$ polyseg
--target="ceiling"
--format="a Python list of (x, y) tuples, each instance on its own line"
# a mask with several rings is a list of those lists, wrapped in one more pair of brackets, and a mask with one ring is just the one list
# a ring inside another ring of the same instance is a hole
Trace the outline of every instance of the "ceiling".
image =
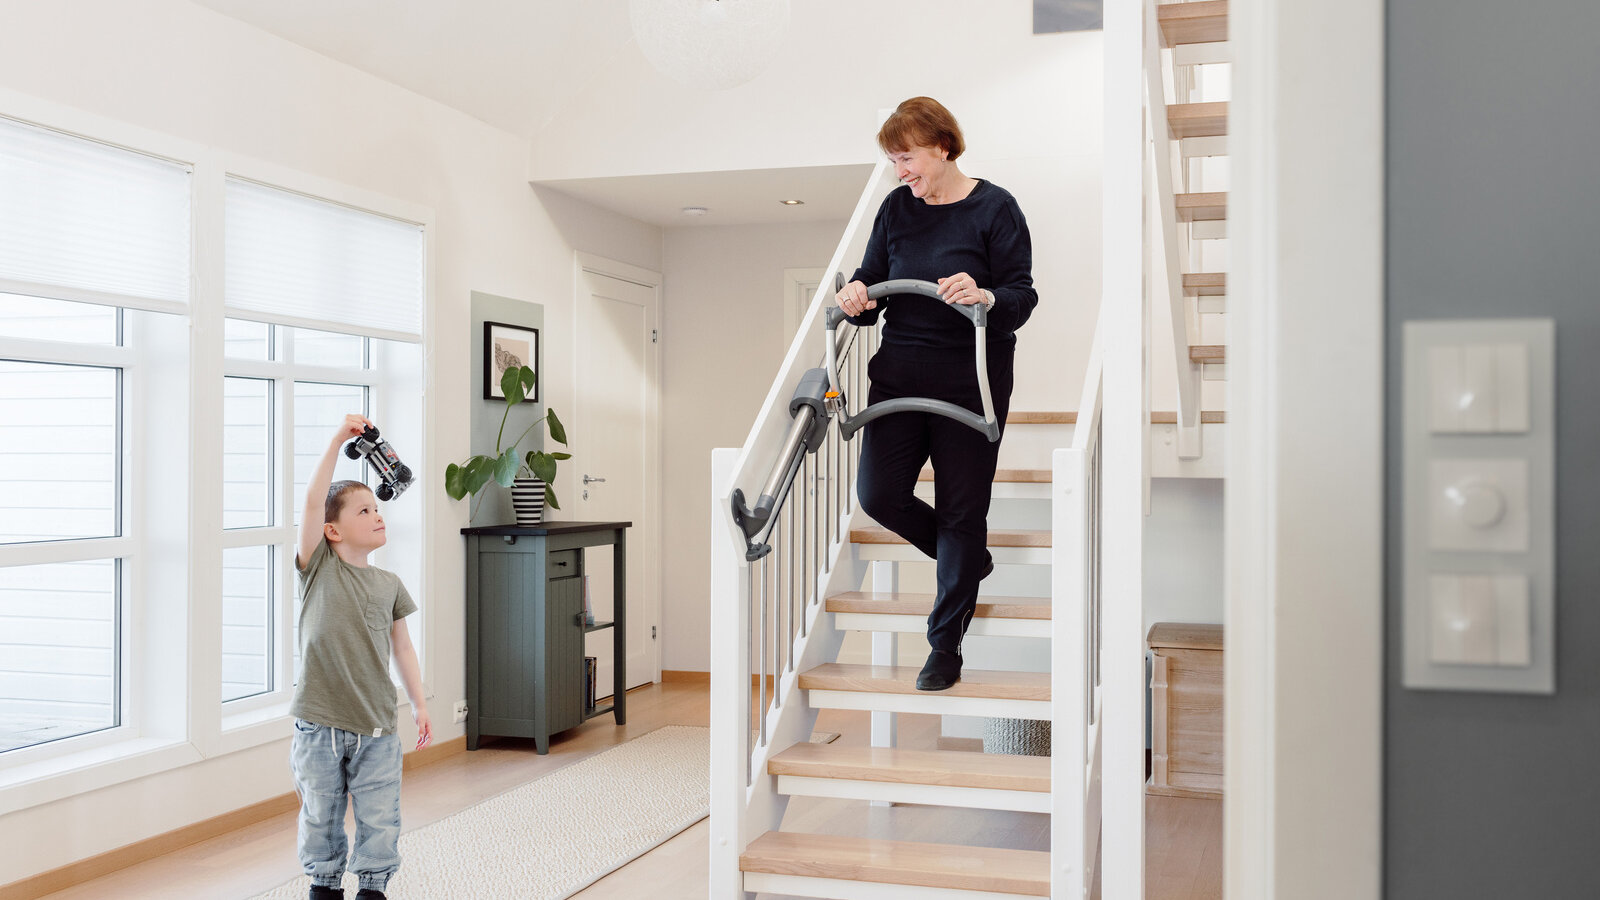
[[(434, 0), (192, 0), (198, 4), (454, 108), (515, 135), (531, 139), (579, 92), (571, 74), (639, 52), (633, 41), (625, 0), (453, 0), (447, 4)], [(871, 166), (828, 167), (691, 173), (568, 180), (543, 185), (597, 205), (659, 226), (759, 224), (848, 219), (870, 172)], [(684, 206), (708, 207), (708, 215), (691, 219), (680, 212)], [(805, 199), (802, 207), (781, 207), (779, 199)]]

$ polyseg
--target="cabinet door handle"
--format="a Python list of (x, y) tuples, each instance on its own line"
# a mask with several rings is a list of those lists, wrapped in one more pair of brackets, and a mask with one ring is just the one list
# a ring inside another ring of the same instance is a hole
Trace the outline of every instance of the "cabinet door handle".
[(603, 477), (593, 477), (587, 474), (583, 474), (582, 483), (586, 485), (592, 483), (603, 483), (607, 480)]

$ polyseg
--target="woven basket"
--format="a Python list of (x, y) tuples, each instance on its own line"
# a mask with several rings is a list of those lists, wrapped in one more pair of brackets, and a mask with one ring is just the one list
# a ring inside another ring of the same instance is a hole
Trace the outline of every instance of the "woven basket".
[(984, 726), (983, 749), (985, 753), (1039, 756), (1050, 756), (1051, 722), (1047, 720), (1008, 718), (987, 718)]

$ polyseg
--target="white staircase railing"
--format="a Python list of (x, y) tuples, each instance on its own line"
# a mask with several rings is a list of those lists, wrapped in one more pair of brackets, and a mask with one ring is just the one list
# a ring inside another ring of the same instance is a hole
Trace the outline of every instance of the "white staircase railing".
[(1052, 462), (1052, 647), (1075, 650), (1052, 653), (1056, 663), (1052, 668), (1051, 811), (1052, 900), (1082, 900), (1089, 896), (1100, 840), (1100, 601), (1101, 400), (1104, 393), (1098, 328), (1088, 364), (1071, 447), (1054, 450)]
[(1189, 346), (1200, 343), (1198, 314), (1191, 315), (1184, 295), (1181, 262), (1184, 238), (1177, 225), (1171, 138), (1166, 99), (1166, 80), (1155, 0), (1143, 0), (1143, 85), (1146, 120), (1148, 173), (1153, 173), (1150, 216), (1155, 227), (1146, 244), (1154, 249), (1154, 268), (1164, 276), (1148, 285), (1155, 298), (1165, 297), (1169, 309), (1177, 387), (1177, 450), (1179, 459), (1194, 459), (1202, 456), (1201, 423), (1203, 364), (1192, 361)]
[[(770, 549), (759, 555), (748, 552), (750, 544), (731, 513), (736, 489), (766, 484), (790, 432), (789, 401), (806, 371), (822, 364), (826, 336), (822, 314), (834, 296), (834, 275), (862, 257), (873, 214), (894, 183), (887, 161), (878, 162), (742, 449), (712, 451), (711, 609), (712, 613), (710, 897), (745, 897), (738, 856), (750, 841), (780, 824), (787, 802), (764, 771), (769, 756), (809, 737), (817, 713), (795, 697), (798, 673), (835, 659), (843, 636), (821, 606), (824, 596), (860, 587), (867, 571), (847, 539), (859, 442), (843, 442), (831, 427), (819, 448), (806, 456), (779, 496), (770, 527), (759, 542)], [(875, 347), (876, 329), (842, 328), (837, 349), (846, 396), (865, 396), (865, 362)]]

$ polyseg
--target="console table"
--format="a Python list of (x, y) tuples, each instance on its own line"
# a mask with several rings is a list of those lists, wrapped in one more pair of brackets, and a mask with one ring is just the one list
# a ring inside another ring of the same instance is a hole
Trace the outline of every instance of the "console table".
[[(481, 735), (533, 737), (538, 754), (548, 754), (550, 736), (576, 726), (593, 717), (611, 712), (617, 725), (625, 724), (626, 673), (625, 532), (631, 522), (549, 522), (532, 528), (509, 525), (466, 528), (466, 638), (467, 750), (476, 750)], [(613, 545), (615, 598), (613, 621), (585, 625), (583, 614), (584, 547)], [(585, 634), (605, 629), (611, 630), (614, 660), (613, 703), (586, 709)]]

